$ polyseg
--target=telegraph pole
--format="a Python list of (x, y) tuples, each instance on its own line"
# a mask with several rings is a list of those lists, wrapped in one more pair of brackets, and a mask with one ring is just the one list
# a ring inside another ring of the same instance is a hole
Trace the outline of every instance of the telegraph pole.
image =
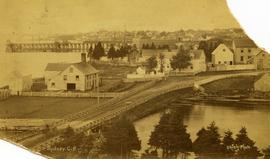
[(99, 77), (97, 73), (97, 99), (98, 107), (100, 102), (99, 95)]

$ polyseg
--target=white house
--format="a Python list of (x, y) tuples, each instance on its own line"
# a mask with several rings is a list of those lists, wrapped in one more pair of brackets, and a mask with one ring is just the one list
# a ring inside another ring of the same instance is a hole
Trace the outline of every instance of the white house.
[(82, 52), (82, 61), (78, 63), (48, 63), (45, 70), (45, 82), (47, 86), (47, 90), (66, 90), (71, 91), (78, 90), (82, 91), (94, 89), (94, 88), (98, 87), (99, 83), (99, 71), (95, 69), (92, 65), (86, 62), (86, 54)]
[(184, 69), (181, 69), (181, 72), (185, 73), (189, 73), (196, 74), (201, 72), (205, 72), (206, 70), (206, 58), (205, 54), (203, 50), (199, 49), (200, 50), (191, 50), (189, 53), (191, 57), (191, 65)]
[(220, 44), (212, 53), (212, 64), (215, 65), (233, 65), (234, 63), (234, 55), (232, 51), (225, 45), (224, 44)]
[(247, 64), (249, 60), (250, 59), (254, 57), (256, 55), (261, 51), (261, 49), (257, 47), (257, 45), (250, 39), (236, 39), (234, 40), (233, 41), (233, 47), (235, 63), (238, 64)]
[(174, 56), (178, 53), (177, 52), (176, 50), (171, 50), (173, 51), (164, 51), (158, 54), (157, 57), (157, 66), (156, 70), (158, 71), (163, 70), (163, 72), (167, 73), (171, 71), (172, 69), (171, 65), (171, 61), (173, 57)]

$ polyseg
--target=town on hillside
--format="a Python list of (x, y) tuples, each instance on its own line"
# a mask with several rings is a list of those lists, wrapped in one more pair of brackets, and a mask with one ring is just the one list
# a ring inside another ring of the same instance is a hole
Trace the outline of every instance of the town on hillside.
[[(112, 84), (132, 85), (130, 83), (155, 80), (163, 80), (170, 77), (193, 76), (207, 74), (224, 74), (230, 72), (263, 71), (270, 69), (270, 55), (264, 50), (260, 48), (239, 29), (217, 29), (211, 31), (183, 30), (172, 32), (140, 31), (134, 32), (116, 32), (102, 31), (95, 34), (91, 33), (83, 35), (75, 35), (54, 37), (53, 41), (50, 36), (42, 40), (49, 39), (52, 41), (40, 42), (42, 41), (30, 42), (7, 42), (6, 47), (6, 52), (10, 54), (22, 54), (26, 52), (43, 54), (58, 53), (68, 53), (73, 52), (81, 55), (81, 59), (75, 63), (68, 63), (64, 62), (54, 63), (48, 63), (43, 71), (43, 76), (37, 78), (30, 75), (23, 75), (17, 71), (11, 72), (5, 79), (12, 79), (1, 88), (9, 88), (11, 95), (27, 95), (39, 92), (40, 96), (50, 92), (70, 92), (74, 91), (87, 92), (97, 92), (97, 88), (102, 92), (110, 91)], [(4, 90), (2, 99), (7, 95)], [(114, 75), (110, 68), (116, 70)], [(76, 43), (71, 39), (77, 39)], [(103, 66), (110, 66), (109, 68)], [(63, 39), (62, 41), (57, 39)]]
[[(45, 64), (39, 72), (43, 72), (39, 78), (30, 73), (24, 74), (18, 70), (12, 71), (5, 76), (6, 82), (1, 85), (0, 94), (0, 130), (3, 137), (9, 140), (17, 142), (31, 149), (56, 158), (75, 156), (75, 158), (104, 158), (109, 157), (130, 159), (134, 153), (143, 159), (164, 158), (173, 158), (179, 155), (184, 158), (205, 155), (213, 157), (211, 153), (215, 156), (238, 157), (244, 156), (248, 153), (256, 158), (263, 155), (269, 155), (269, 149), (263, 149), (270, 144), (262, 141), (255, 134), (255, 139), (259, 141), (260, 147), (255, 146), (252, 141), (247, 135), (247, 129), (243, 126), (235, 139), (231, 135), (238, 132), (226, 131), (223, 140), (219, 138), (221, 132), (215, 132), (219, 128), (215, 121), (220, 125), (218, 117), (212, 121), (203, 119), (211, 124), (206, 129), (202, 128), (198, 133), (214, 133), (212, 137), (216, 138), (215, 149), (200, 145), (208, 144), (212, 142), (202, 135), (194, 138), (198, 127), (189, 134), (186, 125), (180, 124), (181, 130), (176, 127), (170, 126), (173, 131), (162, 131), (162, 127), (178, 120), (186, 120), (185, 116), (192, 117), (195, 105), (207, 105), (211, 107), (228, 109), (235, 108), (247, 109), (246, 104), (250, 107), (270, 105), (270, 73), (270, 55), (264, 50), (259, 47), (239, 29), (218, 29), (210, 31), (183, 30), (172, 32), (141, 31), (135, 32), (108, 32), (104, 31), (93, 34), (47, 37), (43, 41), (27, 42), (7, 42), (5, 54), (16, 56), (30, 54), (39, 56), (55, 54), (58, 58), (70, 54), (79, 58), (70, 62), (54, 62), (48, 61), (44, 58)], [(163, 112), (159, 122), (150, 129), (146, 129), (140, 124), (148, 124), (140, 120), (157, 113)], [(167, 151), (172, 148), (162, 142), (171, 142), (181, 147), (182, 151)], [(149, 141), (144, 139), (143, 133), (148, 133)], [(177, 143), (168, 137), (179, 138)], [(162, 141), (155, 134), (163, 135)], [(121, 136), (130, 133), (134, 136)], [(204, 111), (211, 109), (206, 107)], [(248, 141), (242, 141), (241, 137)], [(241, 150), (243, 154), (237, 153)], [(243, 122), (238, 122), (242, 126)], [(180, 136), (175, 136), (178, 132)], [(197, 112), (202, 116), (201, 112)]]

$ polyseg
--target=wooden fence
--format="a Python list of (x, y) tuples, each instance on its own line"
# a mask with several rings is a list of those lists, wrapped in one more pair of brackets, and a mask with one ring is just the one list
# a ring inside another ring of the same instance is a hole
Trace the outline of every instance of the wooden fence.
[(95, 92), (21, 92), (20, 95), (23, 96), (27, 96), (44, 97), (79, 97), (77, 98), (89, 97), (98, 98), (96, 97), (105, 98), (112, 98), (120, 96), (126, 92), (120, 92), (122, 93), (116, 92), (118, 93), (112, 92), (99, 93)]

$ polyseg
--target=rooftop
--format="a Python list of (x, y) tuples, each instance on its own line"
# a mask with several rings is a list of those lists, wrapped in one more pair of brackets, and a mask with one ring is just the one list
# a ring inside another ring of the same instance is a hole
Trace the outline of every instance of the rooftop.
[(235, 40), (234, 41), (235, 47), (238, 48), (257, 48), (257, 45), (254, 43), (255, 42), (250, 39), (237, 39)]
[(194, 55), (194, 59), (200, 59), (203, 54), (204, 54), (204, 50), (200, 49), (198, 50), (191, 50), (190, 53)]
[(98, 73), (99, 71), (92, 66), (91, 64), (82, 62), (78, 62), (80, 63), (48, 63), (45, 69), (45, 71), (55, 71), (59, 72), (64, 71), (67, 67), (71, 66), (71, 65), (75, 67), (83, 73), (86, 74)]

